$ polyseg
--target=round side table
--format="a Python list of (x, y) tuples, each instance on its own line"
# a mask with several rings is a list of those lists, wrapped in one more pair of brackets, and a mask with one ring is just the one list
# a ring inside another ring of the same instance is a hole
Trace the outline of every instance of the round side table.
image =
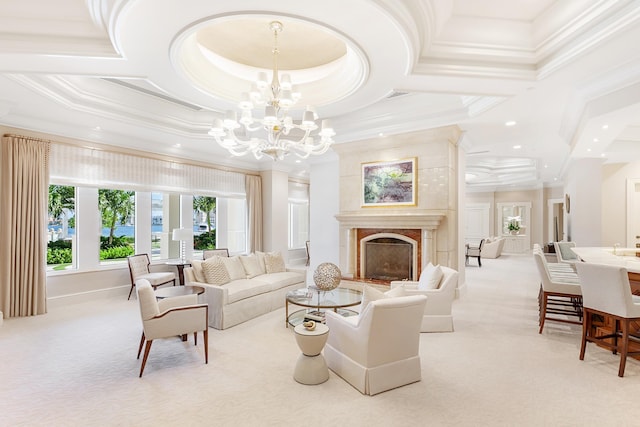
[(317, 323), (313, 331), (307, 330), (302, 324), (298, 325), (294, 328), (295, 335), (298, 346), (302, 352), (297, 361), (294, 372), (294, 379), (301, 384), (312, 385), (320, 384), (328, 380), (329, 376), (329, 372), (324, 357), (321, 352), (328, 338), (329, 329), (325, 324)]

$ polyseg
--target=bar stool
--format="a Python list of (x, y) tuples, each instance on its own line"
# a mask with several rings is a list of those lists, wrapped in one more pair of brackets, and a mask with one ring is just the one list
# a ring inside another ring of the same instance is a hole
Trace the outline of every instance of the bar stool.
[[(623, 267), (586, 263), (577, 263), (576, 267), (582, 287), (584, 318), (580, 355), (580, 360), (584, 360), (585, 351), (587, 342), (593, 342), (610, 349), (615, 355), (620, 350), (620, 360), (618, 376), (623, 377), (626, 363), (627, 355), (640, 354), (640, 351), (629, 352), (629, 341), (631, 337), (629, 331), (631, 322), (640, 321), (640, 303), (635, 303), (631, 293), (627, 270)], [(598, 335), (592, 319), (594, 315), (609, 317), (613, 322), (613, 330), (608, 334)]]

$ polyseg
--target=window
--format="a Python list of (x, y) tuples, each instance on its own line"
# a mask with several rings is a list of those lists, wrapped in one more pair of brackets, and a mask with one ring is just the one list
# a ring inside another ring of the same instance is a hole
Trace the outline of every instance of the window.
[(75, 204), (76, 192), (74, 186), (50, 185), (48, 199), (48, 219), (47, 230), (48, 234), (47, 255), (47, 263), (48, 269), (56, 271), (59, 270), (76, 269), (76, 264), (74, 255), (75, 237)]
[(289, 239), (289, 249), (297, 249), (305, 247), (305, 243), (309, 238), (309, 204), (306, 202), (295, 202), (289, 201), (289, 231), (288, 235)]
[(168, 257), (163, 255), (163, 248), (168, 247), (167, 234), (163, 229), (163, 224), (165, 220), (164, 216), (165, 216), (164, 208), (166, 204), (164, 194), (162, 193), (151, 193), (151, 259), (153, 260), (164, 259)]
[(202, 251), (206, 249), (216, 249), (216, 209), (217, 201), (215, 197), (203, 196), (193, 196), (193, 203), (194, 251), (194, 257), (202, 256)]
[(135, 193), (131, 191), (107, 189), (98, 189), (98, 202), (101, 220), (100, 253), (100, 260), (101, 264), (123, 261), (127, 256), (135, 254), (135, 204), (134, 199)]
[(226, 199), (227, 209), (227, 247), (231, 253), (245, 253), (247, 249), (247, 224), (246, 199), (234, 199), (230, 198)]

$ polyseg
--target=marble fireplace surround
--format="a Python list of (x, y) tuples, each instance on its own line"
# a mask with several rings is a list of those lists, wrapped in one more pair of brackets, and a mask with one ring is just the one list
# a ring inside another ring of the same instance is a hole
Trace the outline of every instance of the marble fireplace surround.
[[(340, 224), (340, 267), (344, 277), (359, 278), (360, 266), (360, 240), (374, 233), (376, 229), (381, 233), (387, 233), (391, 232), (402, 235), (415, 234), (415, 230), (419, 230), (421, 238), (418, 244), (418, 251), (420, 258), (413, 269), (413, 280), (417, 280), (421, 267), (436, 258), (437, 239), (437, 230), (441, 222), (447, 215), (443, 212), (411, 213), (366, 213), (354, 212), (335, 215)], [(368, 229), (364, 236), (360, 232), (360, 239), (358, 229)], [(403, 230), (412, 230), (412, 233), (404, 233)]]

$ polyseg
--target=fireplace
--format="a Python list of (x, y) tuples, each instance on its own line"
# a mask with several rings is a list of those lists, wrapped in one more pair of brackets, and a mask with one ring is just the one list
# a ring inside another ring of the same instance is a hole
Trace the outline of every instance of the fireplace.
[[(442, 213), (374, 214), (359, 213), (343, 213), (336, 215), (341, 227), (340, 256), (340, 267), (344, 277), (363, 278), (368, 275), (365, 260), (367, 250), (365, 243), (380, 238), (393, 238), (401, 241), (396, 244), (411, 243), (411, 266), (407, 278), (417, 281), (422, 267), (430, 261), (438, 264), (436, 236), (436, 231), (440, 223), (446, 216)], [(375, 274), (392, 276), (389, 272), (397, 270), (398, 266), (388, 266), (382, 271)], [(448, 259), (444, 258), (440, 263), (447, 265)], [(390, 257), (387, 252), (383, 257)], [(393, 272), (393, 276), (401, 274)], [(386, 281), (390, 279), (380, 279)]]
[(408, 279), (413, 278), (413, 244), (394, 237), (379, 237), (363, 242), (363, 260), (364, 270), (362, 276), (366, 279), (372, 279), (388, 281)]
[(419, 263), (421, 248), (420, 239), (421, 231), (417, 229), (391, 229), (359, 228), (357, 232), (357, 252), (358, 264), (356, 277), (360, 278), (387, 281), (408, 279), (412, 280), (419, 275), (420, 268)]

